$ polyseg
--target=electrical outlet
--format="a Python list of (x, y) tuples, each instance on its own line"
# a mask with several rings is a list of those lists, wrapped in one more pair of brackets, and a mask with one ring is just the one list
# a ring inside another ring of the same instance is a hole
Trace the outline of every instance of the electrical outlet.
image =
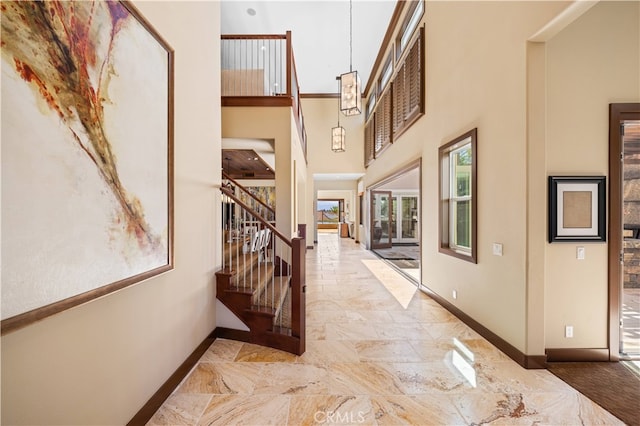
[(457, 291), (455, 290), (454, 289), (452, 293), (453, 299), (457, 299)]
[(578, 260), (584, 260), (585, 258), (585, 247), (581, 246), (578, 246), (576, 251), (576, 255)]
[(573, 338), (573, 326), (565, 326), (565, 337), (568, 338)]

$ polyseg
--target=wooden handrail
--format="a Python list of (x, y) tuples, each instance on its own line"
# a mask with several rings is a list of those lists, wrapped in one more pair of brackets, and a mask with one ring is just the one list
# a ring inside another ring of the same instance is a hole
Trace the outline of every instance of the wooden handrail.
[(242, 185), (228, 175), (226, 172), (222, 171), (222, 177), (230, 181), (238, 187), (240, 188), (252, 198), (263, 206), (275, 216), (275, 210), (268, 205), (260, 199), (250, 192)]
[(271, 224), (267, 221), (258, 215), (253, 215), (253, 209), (238, 198), (235, 195), (232, 191), (224, 187), (220, 187), (221, 191), (230, 198), (236, 203), (244, 209), (252, 214), (252, 216), (269, 229), (288, 246), (292, 247), (292, 243), (290, 239), (286, 237), (281, 233)]
[(285, 36), (286, 40), (286, 75), (287, 79), (286, 83), (287, 87), (287, 94), (293, 97), (292, 88), (292, 74), (291, 70), (292, 64), (291, 66), (292, 60), (292, 48), (291, 31), (287, 31)]
[(225, 34), (221, 35), (221, 39), (237, 39), (241, 40), (252, 39), (286, 39), (288, 35), (283, 35), (277, 34), (273, 35), (265, 34)]

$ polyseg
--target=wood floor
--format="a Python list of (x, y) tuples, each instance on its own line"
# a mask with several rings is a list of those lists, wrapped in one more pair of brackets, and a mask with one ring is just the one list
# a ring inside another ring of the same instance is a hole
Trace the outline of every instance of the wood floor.
[(574, 388), (610, 412), (630, 426), (640, 426), (640, 377), (622, 363), (600, 362), (562, 362), (560, 363), (549, 363), (548, 370), (569, 384)]

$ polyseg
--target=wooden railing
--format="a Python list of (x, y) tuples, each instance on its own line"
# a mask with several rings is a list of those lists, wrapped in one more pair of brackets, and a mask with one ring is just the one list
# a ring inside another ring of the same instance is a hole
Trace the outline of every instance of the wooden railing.
[(288, 106), (292, 107), (303, 152), (306, 159), (307, 151), (307, 138), (300, 98), (300, 91), (297, 76), (291, 40), (291, 32), (287, 31), (285, 35), (221, 35), (222, 101), (222, 106)]
[(250, 328), (248, 341), (286, 351), (299, 355), (305, 352), (305, 238), (288, 239), (271, 224), (244, 202), (228, 186), (222, 186), (223, 206), (224, 241), (222, 270), (216, 273), (217, 291), (217, 298)]

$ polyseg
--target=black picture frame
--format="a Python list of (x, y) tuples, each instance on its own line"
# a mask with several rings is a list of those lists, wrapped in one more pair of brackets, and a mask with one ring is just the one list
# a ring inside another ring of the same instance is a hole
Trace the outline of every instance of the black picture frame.
[(548, 176), (548, 238), (550, 243), (557, 242), (606, 242), (606, 177), (602, 176)]

